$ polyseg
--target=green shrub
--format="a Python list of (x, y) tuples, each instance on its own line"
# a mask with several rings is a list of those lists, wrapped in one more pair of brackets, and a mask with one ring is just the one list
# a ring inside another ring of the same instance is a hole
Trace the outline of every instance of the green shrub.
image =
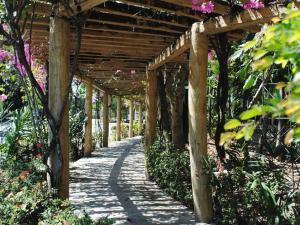
[(156, 141), (154, 145), (146, 152), (147, 165), (149, 174), (157, 183), (157, 184), (173, 197), (178, 200), (191, 207), (192, 205), (192, 194), (191, 181), (189, 155), (188, 151), (176, 149), (171, 143), (165, 142)]

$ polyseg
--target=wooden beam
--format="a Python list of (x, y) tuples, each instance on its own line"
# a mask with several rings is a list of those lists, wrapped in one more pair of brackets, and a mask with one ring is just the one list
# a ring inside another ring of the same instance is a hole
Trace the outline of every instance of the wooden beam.
[(133, 136), (133, 131), (134, 115), (134, 103), (132, 99), (130, 99), (129, 112), (130, 116), (129, 114), (130, 118), (129, 125), (129, 138), (132, 138)]
[(197, 25), (198, 24), (194, 24), (191, 31), (190, 69), (189, 80), (189, 104), (189, 136), (190, 150), (191, 172), (192, 186), (194, 209), (198, 222), (207, 223), (212, 222), (213, 213), (211, 192), (209, 178), (204, 169), (205, 161), (204, 161), (207, 156), (207, 120), (206, 89), (208, 65), (208, 43), (209, 43), (207, 35), (203, 34)]
[(108, 92), (105, 91), (103, 95), (103, 147), (108, 147), (109, 128), (109, 105), (108, 100), (109, 102), (109, 96)]
[[(221, 16), (216, 17), (206, 22), (197, 23), (199, 27), (200, 32), (209, 35), (215, 35), (215, 34), (227, 32), (254, 26), (258, 24), (270, 22), (274, 17), (280, 17), (287, 11), (286, 7), (277, 5), (273, 5), (259, 10), (246, 10), (234, 16), (233, 15)], [(190, 48), (191, 35), (190, 31), (188, 31), (180, 37), (176, 42), (167, 48), (149, 64), (148, 69), (152, 70), (156, 69), (171, 60), (177, 57)]]
[(84, 156), (87, 157), (91, 156), (92, 148), (92, 106), (93, 87), (93, 83), (92, 79), (88, 79), (90, 80), (86, 83), (86, 92), (85, 107), (85, 111), (87, 116), (87, 120), (85, 128), (85, 135), (84, 152)]
[[(97, 6), (106, 2), (108, 0), (86, 0), (81, 3), (80, 4), (80, 8), (78, 8), (73, 2), (70, 6), (73, 12), (73, 14), (76, 14), (82, 12), (87, 11)], [(60, 6), (59, 11), (59, 15), (68, 16), (73, 16), (69, 14), (66, 10), (64, 6)]]
[[(49, 59), (49, 108), (56, 121), (58, 121), (60, 116), (61, 110), (63, 106), (64, 97), (67, 93), (67, 89), (69, 82), (70, 59), (69, 54), (69, 41), (68, 41), (70, 30), (70, 25), (68, 20), (56, 17), (51, 17), (50, 28)], [(69, 103), (67, 103), (63, 117), (62, 123), (59, 132), (59, 137), (61, 146), (62, 162), (60, 162), (60, 157), (57, 153), (57, 151), (51, 151), (48, 162), (54, 177), (54, 185), (52, 182), (51, 186), (58, 189), (58, 194), (61, 198), (66, 199), (69, 197), (69, 125)], [(48, 130), (51, 136), (51, 129)], [(61, 165), (63, 169), (59, 169)]]
[(176, 58), (181, 55), (190, 48), (190, 31), (187, 31), (182, 35), (180, 37), (175, 43), (163, 50), (159, 56), (155, 58), (153, 62), (149, 63), (148, 68), (150, 70), (154, 70), (158, 68), (168, 62)]
[[(214, 2), (214, 13), (216, 13), (220, 14), (225, 15), (230, 13), (230, 6), (223, 4), (219, 4), (221, 3)], [(160, 0), (168, 3), (177, 5), (189, 8), (192, 8), (192, 1), (182, 0)]]
[(114, 9), (100, 8), (95, 9), (96, 12), (105, 13), (112, 14), (110, 15), (115, 15), (119, 16), (132, 18), (143, 21), (148, 21), (157, 23), (162, 24), (164, 24), (172, 26), (184, 28), (188, 28), (189, 27), (185, 24), (183, 24), (176, 22), (172, 22), (160, 19), (157, 19), (144, 16), (118, 11)]
[(121, 129), (122, 117), (121, 113), (122, 105), (122, 100), (121, 96), (117, 96), (117, 117), (116, 132), (116, 141), (120, 141), (121, 139)]

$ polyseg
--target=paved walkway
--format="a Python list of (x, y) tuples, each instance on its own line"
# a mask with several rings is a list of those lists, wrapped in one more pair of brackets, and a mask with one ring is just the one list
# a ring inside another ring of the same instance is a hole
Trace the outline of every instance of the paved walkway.
[(105, 148), (95, 151), (90, 158), (83, 158), (74, 163), (71, 168), (70, 200), (74, 205), (77, 211), (84, 210), (90, 214), (94, 219), (107, 216), (116, 220), (116, 224), (121, 224), (152, 225), (157, 224), (180, 225), (195, 225), (193, 213), (185, 207), (171, 198), (158, 188), (156, 184), (145, 180), (144, 171), (144, 159), (143, 150), (141, 144), (141, 137), (136, 137), (111, 144), (110, 148)]

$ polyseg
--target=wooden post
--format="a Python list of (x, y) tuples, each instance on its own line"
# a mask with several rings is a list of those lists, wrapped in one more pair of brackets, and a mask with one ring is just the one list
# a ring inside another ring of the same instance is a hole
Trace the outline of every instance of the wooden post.
[(196, 217), (199, 222), (208, 223), (212, 221), (213, 214), (211, 190), (209, 184), (209, 177), (203, 170), (204, 159), (207, 155), (207, 120), (206, 97), (206, 90), (208, 63), (208, 39), (206, 35), (200, 33), (200, 23), (196, 23), (192, 25), (191, 36), (190, 62), (189, 85), (189, 127), (190, 151), (191, 171), (192, 183), (194, 206)]
[(142, 104), (140, 101), (139, 106), (139, 111), (138, 115), (139, 113), (138, 128), (138, 135), (141, 135), (142, 133), (143, 125), (143, 121), (142, 108)]
[[(146, 117), (145, 138), (145, 151), (148, 151), (149, 149), (154, 143), (156, 135), (157, 111), (157, 79), (156, 74), (154, 70), (147, 70), (146, 73), (147, 80), (146, 93)], [(145, 171), (146, 179), (149, 179), (149, 175), (147, 169), (147, 167), (145, 167)]]
[(122, 119), (121, 112), (122, 104), (122, 100), (121, 96), (117, 96), (117, 116), (116, 131), (116, 141), (120, 141), (121, 139), (121, 125)]
[[(60, 112), (63, 106), (63, 101), (64, 97), (67, 93), (67, 89), (69, 81), (70, 59), (70, 25), (69, 21), (62, 18), (54, 17), (50, 17), (49, 52), (49, 108), (56, 121), (58, 121)], [(52, 171), (60, 177), (58, 183), (58, 194), (61, 198), (66, 199), (69, 197), (69, 147), (70, 143), (69, 138), (69, 101), (64, 113), (59, 135), (62, 153), (62, 171), (58, 171), (59, 157), (55, 151), (51, 151), (48, 163)], [(51, 136), (51, 132), (49, 128), (49, 133)]]
[(85, 111), (87, 116), (87, 120), (85, 130), (84, 156), (87, 157), (91, 155), (92, 149), (92, 109), (92, 105), (93, 87), (93, 82), (92, 80), (88, 80), (86, 84), (86, 92), (85, 107)]
[(108, 147), (108, 143), (109, 129), (109, 107), (108, 102), (109, 98), (108, 93), (109, 92), (105, 91), (103, 97), (103, 147)]
[(130, 112), (130, 116), (129, 131), (129, 138), (132, 138), (133, 136), (133, 131), (134, 115), (134, 104), (133, 100), (130, 100), (130, 109), (128, 110), (130, 110), (129, 114)]

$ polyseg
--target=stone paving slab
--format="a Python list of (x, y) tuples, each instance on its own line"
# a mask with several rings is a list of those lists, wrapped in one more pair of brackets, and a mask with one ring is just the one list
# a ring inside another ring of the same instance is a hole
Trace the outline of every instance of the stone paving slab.
[(82, 158), (71, 165), (70, 195), (70, 199), (78, 213), (84, 210), (94, 219), (107, 216), (116, 220), (116, 224), (129, 225), (129, 224), (144, 225), (164, 224), (167, 225), (194, 225), (195, 223), (193, 212), (170, 197), (166, 194), (154, 183), (145, 180), (144, 169), (144, 158), (143, 149), (141, 144), (141, 137), (136, 137), (118, 142), (112, 143), (109, 148), (103, 148), (93, 152), (92, 156), (88, 158)]

